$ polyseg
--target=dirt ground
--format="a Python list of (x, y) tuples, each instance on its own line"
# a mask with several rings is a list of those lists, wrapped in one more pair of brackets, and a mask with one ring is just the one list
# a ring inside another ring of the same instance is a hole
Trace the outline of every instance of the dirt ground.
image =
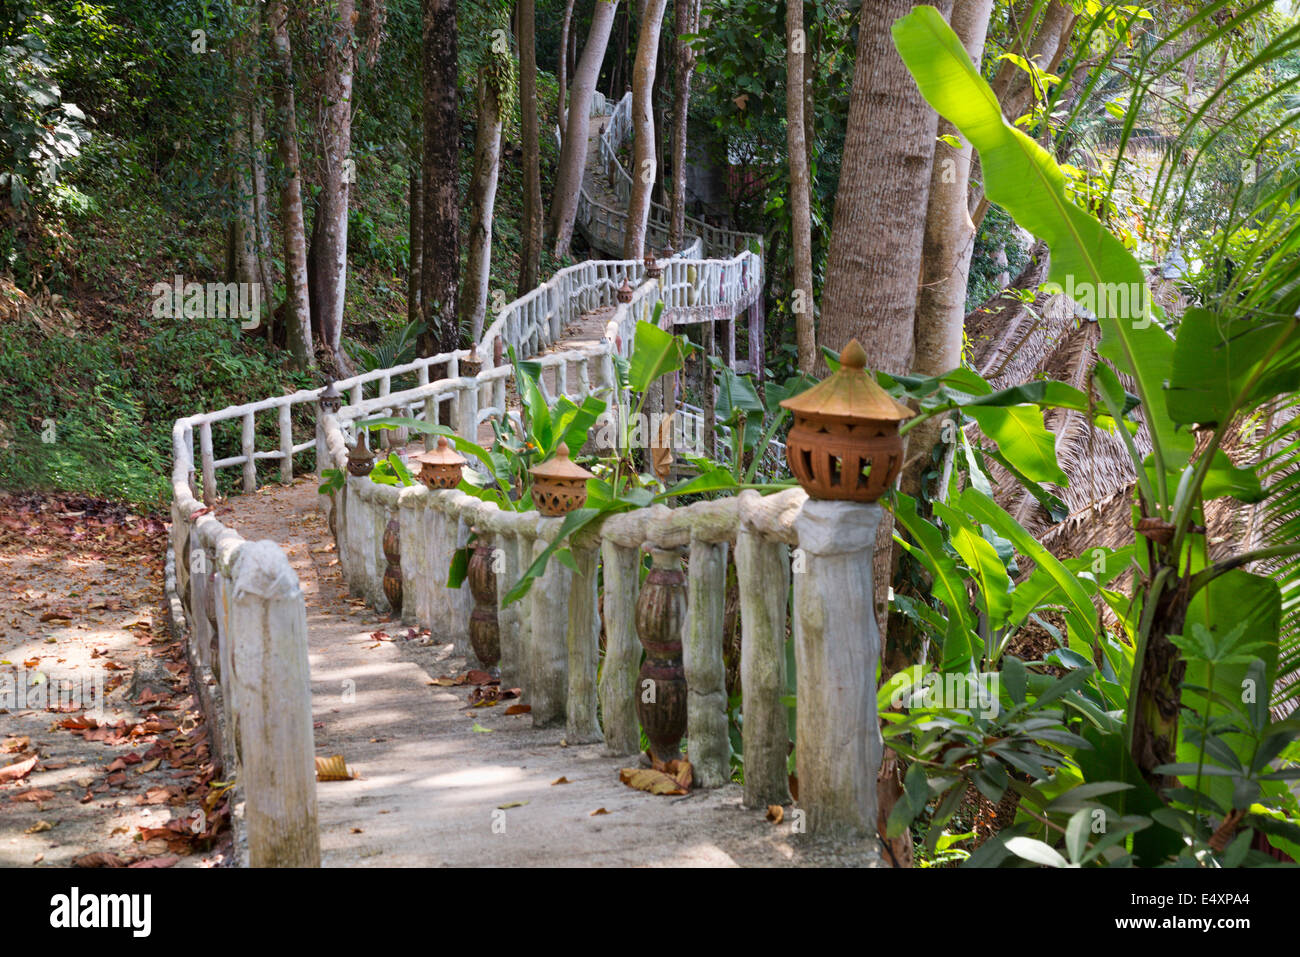
[(136, 516), (119, 506), (69, 495), (0, 495), (0, 866), (213, 866), (226, 860), (227, 809), (211, 758), (204, 720), (188, 690), (188, 670), (180, 644), (171, 639), (162, 611), (165, 526), (158, 519)]

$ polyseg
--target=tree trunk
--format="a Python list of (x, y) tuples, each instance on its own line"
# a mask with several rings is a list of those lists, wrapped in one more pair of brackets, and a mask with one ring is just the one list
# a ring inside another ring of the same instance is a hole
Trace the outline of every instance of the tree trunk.
[(679, 37), (684, 34), (692, 34), (698, 32), (699, 12), (699, 0), (674, 0), (676, 17), (675, 64), (676, 73), (673, 112), (672, 147), (672, 180), (673, 186), (670, 202), (669, 246), (676, 252), (683, 244), (686, 197), (687, 140), (690, 87), (696, 59), (695, 51)]
[(230, 47), (231, 67), (236, 76), (231, 116), (229, 181), (233, 200), (233, 275), (228, 274), (227, 281), (251, 284), (260, 281), (258, 255), (259, 243), (253, 174), (252, 145), (250, 141), (251, 115), (257, 93), (253, 65), (256, 59), (254, 26), (245, 13), (240, 15)]
[[(521, 258), (517, 295), (522, 296), (537, 286), (543, 237), (543, 212), (540, 173), (540, 153), (535, 42), (535, 0), (519, 0), (517, 7), (517, 22), (520, 65), (519, 95), (523, 148), (523, 167), (524, 183)], [(563, 111), (557, 120), (563, 125)], [(561, 84), (561, 98), (565, 95)]]
[(411, 164), (409, 172), (408, 265), (407, 288), (407, 324), (419, 321), (421, 317), (421, 300), (423, 229), (423, 189), (420, 153), (417, 147), (416, 155)]
[(556, 258), (567, 256), (571, 242), (587, 151), (592, 97), (609, 37), (618, 0), (596, 0), (590, 31), (573, 79), (566, 128), (552, 204), (553, 251)]
[(494, 73), (483, 67), (478, 77), (477, 122), (474, 169), (471, 190), (472, 213), (466, 271), (466, 281), (461, 290), (459, 317), (461, 327), (469, 329), (470, 341), (477, 344), (483, 333), (490, 274), (493, 214), (498, 180), (502, 123), (500, 95)]
[(804, 29), (802, 0), (788, 0), (786, 7), (786, 74), (787, 150), (789, 166), (789, 200), (791, 220), (791, 303), (796, 325), (797, 362), (800, 371), (811, 373), (816, 363), (815, 314), (812, 281), (811, 221), (810, 200), (811, 186), (804, 111), (804, 84), (807, 35)]
[(457, 317), (459, 266), (459, 134), (457, 114), (457, 0), (423, 0), (423, 98), (424, 112), (423, 183), (424, 187), (421, 301), (422, 316), (425, 326), (420, 338), (420, 350), (425, 356), (451, 351), (461, 345)]
[[(922, 376), (936, 376), (961, 366), (966, 292), (976, 230), (968, 214), (968, 187), (973, 149), (947, 120), (940, 118), (937, 134), (958, 137), (962, 146), (955, 148), (942, 141), (936, 142), (925, 224), (921, 278), (916, 304), (913, 373)], [(908, 495), (917, 496), (933, 450), (944, 429), (944, 417), (937, 416), (916, 427), (909, 436), (909, 454), (899, 485)], [(952, 27), (978, 70), (994, 0), (957, 0), (952, 13)]]
[(353, 72), (355, 67), (355, 0), (336, 0), (330, 38), (325, 51), (325, 93), (324, 128), (321, 139), (324, 146), (322, 186), (317, 215), (321, 220), (318, 287), (321, 346), (331, 354), (343, 374), (350, 374), (351, 365), (341, 347), (347, 273), (348, 196), (351, 165), (349, 161)]
[(643, 19), (639, 30), (633, 80), (633, 93), (631, 119), (634, 131), (632, 185), (627, 214), (623, 253), (625, 259), (641, 259), (644, 250), (647, 222), (655, 176), (655, 165), (657, 148), (652, 110), (652, 92), (655, 79), (660, 30), (667, 0), (647, 0)]
[(278, 130), (276, 139), (279, 158), (284, 168), (284, 181), (281, 187), (281, 213), (285, 268), (288, 340), (295, 364), (301, 369), (314, 366), (308, 285), (305, 225), (302, 202), (301, 172), (296, 119), (295, 84), (287, 22), (287, 8), (284, 0), (278, 0), (270, 6), (270, 26), (273, 44), (273, 61), (277, 74), (273, 89)]
[[(1042, 19), (1028, 44), (1019, 44), (1010, 51), (1024, 58), (1045, 72), (1054, 73), (1068, 48), (1076, 17), (1067, 5), (1057, 0), (1050, 0), (1043, 14)], [(1033, 102), (1035, 91), (1029, 74), (1011, 61), (1003, 60), (990, 85), (1008, 121), (1013, 122), (1026, 111)], [(989, 206), (981, 186), (971, 190), (968, 202), (974, 227), (978, 228)], [(1020, 32), (1020, 36), (1028, 35), (1027, 29)]]
[(557, 120), (561, 128), (561, 138), (563, 133), (568, 77), (568, 54), (570, 33), (574, 4), (574, 0), (566, 0), (565, 10), (562, 21), (558, 61), (558, 89)]

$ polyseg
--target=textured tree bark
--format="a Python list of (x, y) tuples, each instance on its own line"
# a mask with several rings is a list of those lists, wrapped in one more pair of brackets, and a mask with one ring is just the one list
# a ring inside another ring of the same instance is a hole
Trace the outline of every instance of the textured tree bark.
[(625, 259), (641, 259), (644, 250), (647, 221), (655, 178), (655, 168), (657, 147), (652, 109), (652, 92), (655, 79), (660, 31), (667, 0), (647, 0), (638, 38), (633, 80), (633, 95), (631, 113), (634, 135), (632, 186), (627, 213), (623, 253)]
[[(976, 229), (968, 214), (968, 188), (973, 148), (963, 139), (957, 149), (941, 141), (936, 143), (924, 232), (921, 277), (914, 324), (915, 357), (911, 372), (924, 376), (938, 375), (961, 366), (967, 283)], [(908, 438), (909, 454), (900, 479), (900, 488), (914, 497), (920, 489), (922, 477), (929, 467), (931, 451), (942, 436), (944, 417), (935, 417), (917, 426)], [(993, 0), (957, 0), (953, 9), (951, 25), (977, 69), (979, 68)], [(941, 117), (937, 134), (959, 137), (959, 133), (951, 123)]]
[(811, 187), (804, 98), (805, 57), (807, 53), (807, 36), (803, 23), (802, 0), (786, 3), (786, 63), (787, 151), (789, 166), (789, 199), (791, 219), (791, 302), (796, 324), (797, 363), (800, 371), (811, 373), (816, 363), (815, 314), (812, 279), (810, 191)]
[(343, 374), (350, 374), (351, 366), (341, 346), (347, 274), (347, 246), (352, 90), (356, 45), (353, 27), (356, 12), (354, 0), (335, 0), (330, 38), (325, 51), (325, 97), (322, 170), (322, 187), (317, 215), (321, 219), (318, 286), (318, 300), (321, 346), (328, 351)]
[(421, 318), (421, 298), (423, 231), (423, 189), (420, 150), (418, 146), (409, 171), (408, 237), (407, 321), (412, 324)]
[(521, 256), (517, 295), (522, 296), (537, 286), (543, 237), (543, 215), (540, 173), (540, 156), (535, 43), (535, 0), (519, 0), (517, 8), (517, 22), (520, 63), (519, 97), (521, 114), (521, 135), (523, 143), (524, 187)]
[(683, 243), (686, 199), (687, 130), (691, 80), (697, 57), (693, 49), (680, 39), (682, 35), (697, 33), (699, 20), (699, 0), (675, 0), (674, 15), (676, 19), (675, 60), (675, 81), (672, 136), (672, 190), (670, 207), (669, 245), (676, 251)]
[(579, 572), (572, 575), (572, 587), (568, 594), (567, 662), (568, 678), (566, 705), (566, 739), (571, 743), (594, 743), (602, 740), (601, 728), (597, 718), (597, 680), (600, 627), (596, 547), (574, 547), (570, 548)]
[(466, 281), (460, 292), (459, 320), (461, 328), (469, 330), (470, 341), (477, 343), (483, 332), (490, 275), (493, 215), (498, 181), (502, 124), (500, 97), (496, 78), (488, 70), (481, 70), (478, 81), (477, 122), (474, 171), (471, 186), (471, 220), (466, 269)]
[(254, 52), (255, 28), (246, 13), (239, 16), (236, 33), (229, 47), (231, 66), (237, 76), (231, 113), (229, 177), (233, 195), (233, 275), (228, 275), (228, 280), (250, 284), (260, 281), (259, 250), (251, 137), (251, 118), (256, 91), (254, 80)]
[(558, 80), (557, 120), (561, 128), (561, 148), (562, 144), (568, 77), (568, 55), (574, 0), (566, 0), (565, 12), (563, 16), (560, 35), (557, 76)]
[[(838, 187), (821, 309), (819, 343), (837, 351), (855, 336), (865, 345), (872, 369), (898, 374), (909, 371), (914, 351), (914, 317), (930, 177), (938, 115), (925, 103), (892, 43), (889, 25), (916, 5), (912, 0), (884, 0), (860, 28), (841, 177)], [(882, 632), (887, 619), (887, 595), (892, 576), (892, 522), (883, 522), (874, 559), (875, 613)], [(946, 18), (953, 4), (948, 0), (934, 4)], [(826, 365), (819, 357), (818, 370)]]
[(459, 128), (457, 116), (457, 0), (423, 0), (423, 83), (424, 135), (423, 180), (424, 188), (421, 308), (425, 326), (420, 339), (420, 351), (427, 356), (456, 349), (461, 341), (456, 312), (459, 283)]
[(277, 122), (277, 151), (284, 170), (284, 181), (281, 187), (281, 213), (285, 263), (286, 296), (288, 317), (288, 340), (295, 364), (301, 369), (314, 365), (308, 285), (305, 225), (302, 202), (300, 159), (295, 104), (295, 84), (287, 22), (287, 8), (284, 0), (271, 3), (269, 14), (276, 76), (273, 91)]
[(586, 156), (592, 97), (607, 44), (618, 0), (596, 0), (590, 31), (573, 79), (563, 148), (561, 152), (552, 205), (553, 254), (559, 259), (569, 254)]

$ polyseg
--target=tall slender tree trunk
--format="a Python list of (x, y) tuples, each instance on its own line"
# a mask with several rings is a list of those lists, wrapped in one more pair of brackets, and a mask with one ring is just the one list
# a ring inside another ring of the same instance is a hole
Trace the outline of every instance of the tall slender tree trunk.
[(791, 305), (795, 318), (798, 369), (811, 374), (816, 361), (815, 312), (812, 283), (811, 216), (811, 185), (804, 110), (805, 59), (808, 51), (807, 35), (804, 29), (802, 0), (786, 0), (786, 64), (787, 150), (789, 166), (789, 203), (791, 219)]
[(423, 246), (421, 308), (425, 326), (419, 342), (422, 353), (431, 355), (458, 349), (461, 340), (457, 314), (459, 278), (459, 133), (457, 115), (457, 0), (423, 0), (423, 104), (424, 108), (423, 185)]
[(281, 188), (281, 220), (284, 250), (288, 335), (289, 347), (295, 363), (300, 369), (314, 366), (308, 284), (305, 224), (302, 201), (301, 172), (295, 101), (295, 83), (287, 21), (287, 6), (283, 0), (271, 3), (269, 13), (276, 80), (273, 87), (277, 126), (277, 152), (284, 170)]
[(229, 176), (233, 205), (233, 274), (228, 280), (251, 284), (260, 281), (258, 256), (259, 242), (251, 141), (251, 115), (257, 94), (253, 63), (256, 59), (255, 26), (247, 10), (237, 13), (236, 31), (229, 48), (232, 69), (236, 76), (230, 122), (230, 156)]
[(423, 186), (420, 153), (418, 149), (409, 169), (408, 267), (407, 286), (407, 322), (414, 323), (421, 319), (421, 300), (423, 229)]
[(569, 42), (574, 4), (574, 0), (566, 0), (565, 10), (562, 21), (558, 61), (558, 88), (557, 121), (560, 125), (561, 131), (561, 148), (563, 133), (568, 77)]
[(686, 195), (687, 140), (691, 80), (697, 57), (692, 47), (680, 38), (684, 35), (697, 33), (700, 9), (699, 0), (674, 0), (676, 24), (675, 53), (675, 81), (672, 136), (672, 191), (670, 202), (669, 244), (674, 251), (679, 249), (684, 240)]
[(640, 259), (644, 251), (647, 221), (655, 178), (655, 167), (657, 147), (652, 109), (652, 92), (655, 79), (660, 31), (667, 0), (647, 0), (639, 30), (633, 80), (632, 117), (634, 142), (631, 197), (628, 205), (623, 254), (625, 259)]
[(325, 95), (322, 190), (316, 216), (320, 217), (318, 294), (321, 346), (331, 355), (341, 374), (351, 374), (351, 365), (341, 347), (347, 274), (347, 248), (352, 90), (356, 51), (354, 28), (356, 13), (354, 0), (336, 0), (333, 9), (334, 20), (325, 56)]
[[(524, 183), (521, 261), (517, 292), (521, 297), (538, 285), (544, 225), (540, 173), (540, 141), (536, 76), (537, 72), (535, 44), (535, 0), (517, 0), (517, 23), (520, 64), (519, 95), (523, 149), (523, 167)], [(558, 120), (563, 125), (563, 111)], [(561, 83), (561, 99), (564, 94)]]
[[(936, 376), (961, 366), (966, 294), (976, 229), (968, 214), (968, 193), (973, 150), (949, 121), (940, 117), (937, 135), (956, 137), (962, 145), (956, 148), (939, 139), (936, 144), (931, 173), (924, 234), (921, 279), (918, 291), (914, 327), (915, 358), (911, 370), (921, 376)], [(938, 416), (918, 425), (909, 435), (909, 455), (900, 480), (900, 487), (913, 497), (921, 490), (922, 480), (930, 465), (931, 453), (943, 434), (944, 418)], [(953, 8), (951, 26), (978, 70), (994, 0), (957, 0)]]
[(552, 205), (552, 221), (553, 251), (557, 259), (567, 255), (571, 243), (587, 150), (592, 98), (607, 44), (618, 0), (596, 0), (591, 27), (573, 78), (567, 122)]
[(498, 180), (502, 123), (500, 94), (495, 77), (486, 69), (480, 69), (478, 81), (477, 106), (478, 123), (476, 133), (474, 170), (471, 186), (471, 200), (472, 212), (465, 282), (462, 286), (459, 313), (461, 327), (469, 329), (471, 343), (477, 343), (482, 335), (486, 311), (491, 260), (493, 214)]

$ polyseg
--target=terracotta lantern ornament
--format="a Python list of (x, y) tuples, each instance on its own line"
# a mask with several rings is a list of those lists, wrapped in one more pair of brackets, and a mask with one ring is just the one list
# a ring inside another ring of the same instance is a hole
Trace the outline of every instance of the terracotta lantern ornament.
[(349, 449), (347, 459), (347, 469), (350, 474), (357, 477), (364, 477), (370, 474), (374, 466), (375, 455), (365, 444), (365, 433), (359, 430), (354, 446)]
[(336, 387), (332, 378), (318, 396), (319, 408), (323, 414), (337, 414), (343, 405), (343, 397)]
[(866, 353), (858, 341), (852, 338), (841, 354), (841, 367), (822, 382), (779, 404), (793, 413), (794, 422), (787, 439), (787, 461), (798, 482), (812, 499), (875, 502), (889, 488), (901, 469), (903, 452), (899, 423), (915, 414), (888, 394), (866, 370)]
[(647, 249), (644, 258), (644, 270), (646, 278), (651, 279), (658, 279), (662, 274), (662, 269), (652, 250)]
[(634, 291), (626, 276), (617, 290), (617, 300), (621, 303), (631, 303)]
[(451, 489), (459, 485), (466, 459), (453, 449), (445, 435), (439, 435), (435, 449), (417, 455), (413, 460), (422, 464), (418, 478), (428, 489)]
[(586, 482), (595, 476), (591, 472), (571, 461), (567, 445), (561, 441), (553, 458), (529, 469), (533, 479), (532, 493), (534, 502), (541, 515), (549, 517), (561, 516), (584, 505), (587, 497)]

